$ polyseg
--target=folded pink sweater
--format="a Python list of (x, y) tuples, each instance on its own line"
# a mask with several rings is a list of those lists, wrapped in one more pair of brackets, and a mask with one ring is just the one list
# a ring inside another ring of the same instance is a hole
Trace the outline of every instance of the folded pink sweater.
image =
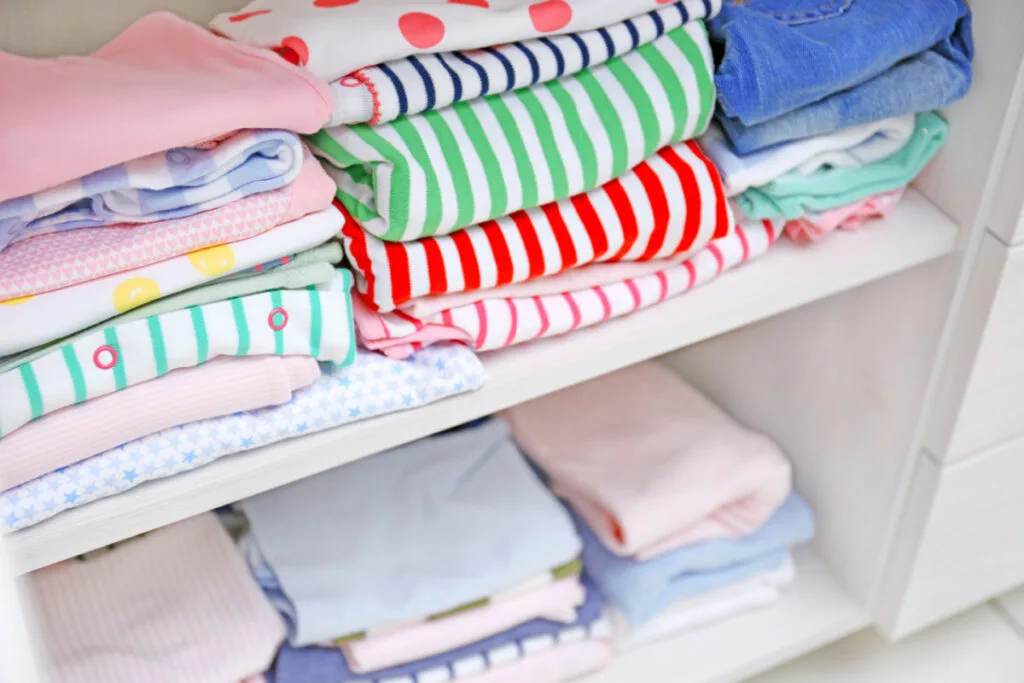
[(207, 418), (287, 403), (295, 390), (309, 385), (320, 376), (319, 366), (314, 358), (301, 356), (255, 356), (217, 359), (198, 366), (174, 370), (161, 377), (48, 414), (0, 439), (0, 488), (7, 489), (130, 441), (167, 428)]
[(147, 15), (91, 56), (32, 59), (0, 52), (0, 166), (0, 201), (36, 192), (122, 162), (178, 146), (189, 145), (245, 128), (276, 128), (312, 134), (329, 118), (333, 105), (327, 84), (287, 63), (275, 54), (224, 39), (166, 12)]
[(229, 683), (254, 677), (267, 669), (286, 634), (282, 619), (266, 600), (222, 525), (212, 513), (205, 513), (130, 540), (86, 560), (71, 559), (32, 574), (41, 628), (51, 664), (48, 681), (55, 683)]
[(790, 465), (778, 448), (767, 438), (742, 427), (673, 372), (652, 360), (514, 407), (504, 413), (524, 451), (550, 476), (553, 492), (567, 500), (614, 553), (646, 559), (698, 540), (746, 536), (761, 526), (792, 490)]

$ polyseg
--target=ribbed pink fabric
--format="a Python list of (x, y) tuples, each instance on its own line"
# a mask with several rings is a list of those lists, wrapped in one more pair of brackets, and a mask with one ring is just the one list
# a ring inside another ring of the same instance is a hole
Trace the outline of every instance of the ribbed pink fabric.
[(40, 191), (112, 165), (179, 146), (190, 145), (245, 128), (277, 128), (312, 134), (327, 120), (334, 106), (328, 84), (286, 62), (274, 53), (225, 40), (168, 12), (159, 12), (145, 16), (91, 56), (30, 59), (0, 51), (0, 160), (0, 201)]
[(689, 543), (718, 538), (734, 538), (752, 533), (768, 519), (791, 492), (791, 467), (777, 446), (766, 437), (742, 427), (672, 371), (651, 360), (513, 407), (503, 413), (525, 453), (550, 476), (553, 491), (572, 505), (610, 550), (620, 555), (647, 559)]
[[(594, 639), (562, 644), (537, 652), (509, 664), (494, 667), (481, 674), (458, 679), (460, 683), (562, 683), (601, 669), (609, 663), (613, 654), (612, 647), (608, 641), (601, 639)], [(680, 667), (685, 668), (685, 662), (681, 662)]]
[(174, 426), (212, 417), (286, 403), (294, 391), (313, 383), (321, 374), (314, 358), (301, 356), (254, 356), (216, 359), (195, 367), (175, 370), (161, 377), (48, 414), (0, 439), (0, 487), (7, 489), (146, 435)]
[(70, 560), (32, 574), (43, 635), (50, 659), (50, 683), (231, 683), (257, 675), (268, 668), (285, 636), (285, 625), (276, 611), (269, 605), (223, 527), (212, 513), (206, 513), (128, 541), (103, 554), (84, 561)]
[(576, 617), (576, 608), (585, 601), (585, 592), (578, 576), (559, 580), (509, 597), (496, 600), (485, 606), (381, 634), (374, 634), (364, 639), (347, 643), (342, 648), (351, 669), (357, 673), (364, 673), (394, 666), (444, 652), (501, 632), (536, 618), (541, 618), (564, 623), (572, 623)]

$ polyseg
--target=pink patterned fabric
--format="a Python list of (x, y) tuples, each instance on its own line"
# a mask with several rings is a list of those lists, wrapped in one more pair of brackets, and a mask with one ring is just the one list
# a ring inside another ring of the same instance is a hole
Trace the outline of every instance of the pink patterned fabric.
[(52, 291), (167, 260), (183, 254), (215, 245), (240, 241), (329, 206), (335, 191), (335, 185), (307, 150), (302, 169), (293, 183), (281, 189), (252, 195), (222, 207), (184, 218), (140, 225), (125, 225), (50, 233), (17, 242), (0, 252), (0, 301)]
[[(774, 242), (781, 229), (780, 223), (764, 222), (748, 222), (737, 226), (731, 234), (713, 241), (701, 251), (682, 262), (655, 273), (573, 291), (560, 291), (555, 279), (551, 293), (531, 297), (486, 299), (417, 319), (402, 311), (383, 313), (373, 311), (357, 294), (353, 296), (353, 314), (360, 342), (367, 348), (379, 351), (392, 358), (403, 359), (424, 346), (444, 340), (462, 342), (479, 351), (492, 350), (542, 338), (555, 336), (600, 323), (661, 302), (711, 280), (732, 267), (761, 256)], [(593, 265), (586, 268), (604, 267)]]
[(789, 221), (785, 225), (785, 232), (788, 237), (798, 243), (805, 244), (816, 241), (837, 229), (848, 230), (855, 230), (868, 220), (886, 217), (898, 203), (907, 188), (903, 187), (893, 191), (872, 196), (856, 202), (823, 212), (808, 214), (801, 218)]

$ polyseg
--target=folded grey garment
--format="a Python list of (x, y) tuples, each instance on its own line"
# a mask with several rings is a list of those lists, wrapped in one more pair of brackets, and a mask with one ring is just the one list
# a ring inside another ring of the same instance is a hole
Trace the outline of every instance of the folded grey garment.
[(222, 300), (278, 289), (298, 289), (327, 282), (335, 276), (335, 264), (341, 260), (342, 252), (340, 244), (333, 241), (299, 253), (286, 264), (258, 272), (251, 271), (220, 279), (159, 299), (61, 339), (0, 359), (0, 373), (6, 372), (20, 365), (34, 360), (69, 342), (76, 340), (104, 327), (121, 324), (155, 315)]

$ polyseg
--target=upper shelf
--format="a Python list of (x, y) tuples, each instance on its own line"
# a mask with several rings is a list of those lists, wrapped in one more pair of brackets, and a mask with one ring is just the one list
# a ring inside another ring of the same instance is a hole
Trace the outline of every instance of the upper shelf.
[(484, 388), (416, 409), (360, 422), (222, 459), (200, 469), (155, 482), (60, 515), (38, 525), (10, 535), (7, 544), (15, 571), (24, 573), (395, 446), (640, 361), (672, 351), (937, 258), (955, 249), (957, 226), (916, 191), (911, 191), (888, 219), (854, 232), (836, 234), (811, 247), (798, 247), (784, 240), (759, 260), (742, 266), (701, 288), (638, 313), (562, 337), (519, 346), (483, 356), (489, 377)]

